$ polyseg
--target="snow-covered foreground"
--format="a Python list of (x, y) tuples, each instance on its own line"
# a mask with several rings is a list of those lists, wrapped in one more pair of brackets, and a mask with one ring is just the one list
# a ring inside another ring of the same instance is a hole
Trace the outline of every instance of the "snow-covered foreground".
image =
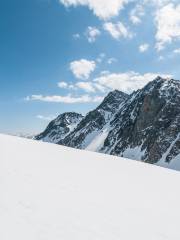
[(2, 135), (0, 135), (0, 231), (0, 240), (122, 240), (180, 240), (179, 224), (180, 214), (180, 173), (178, 172), (146, 164), (91, 152), (82, 151), (40, 142)]

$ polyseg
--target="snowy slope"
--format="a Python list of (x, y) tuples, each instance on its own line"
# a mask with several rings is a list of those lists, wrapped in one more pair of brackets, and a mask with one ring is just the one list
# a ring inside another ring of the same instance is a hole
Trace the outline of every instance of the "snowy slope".
[(180, 240), (179, 224), (180, 214), (180, 190), (179, 186), (180, 178), (180, 173), (178, 172), (143, 163), (91, 152), (78, 150), (41, 142), (3, 135), (0, 135), (0, 196), (0, 240), (7, 240), (121, 240)]

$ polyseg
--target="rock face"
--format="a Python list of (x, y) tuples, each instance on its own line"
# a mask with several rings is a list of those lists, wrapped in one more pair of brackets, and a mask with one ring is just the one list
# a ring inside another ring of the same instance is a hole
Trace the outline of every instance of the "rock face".
[(55, 124), (56, 120), (50, 123), (47, 129), (37, 138), (46, 140), (71, 147), (75, 148), (84, 149), (115, 155), (159, 165), (167, 164), (173, 162), (173, 160), (180, 161), (180, 81), (169, 79), (162, 79), (161, 77), (157, 77), (156, 79), (148, 84), (143, 88), (129, 95), (116, 90), (109, 93), (102, 103), (94, 110), (88, 113), (83, 119), (81, 115), (77, 115), (77, 121), (72, 131), (68, 128), (68, 124)]
[(38, 135), (33, 138), (36, 140), (40, 140), (45, 142), (49, 142), (56, 143), (63, 139), (66, 136), (74, 129), (83, 118), (84, 117), (80, 114), (73, 112), (67, 112), (69, 113), (64, 113), (58, 116), (55, 120), (51, 121), (45, 130), (45, 131)]
[(152, 82), (151, 82), (144, 88), (132, 94), (121, 109), (117, 113), (110, 123), (111, 129), (105, 141), (101, 151), (107, 153), (114, 155), (122, 156), (151, 163), (156, 163), (161, 160), (168, 162), (180, 154), (180, 81), (163, 79), (159, 77)]
[[(103, 132), (104, 127), (105, 127), (112, 117), (118, 110), (120, 106), (128, 97), (128, 95), (124, 93), (117, 90), (114, 91), (109, 93), (105, 98), (101, 104), (94, 110), (88, 113), (86, 116), (75, 129), (62, 140), (58, 143), (60, 144), (76, 148), (94, 150), (98, 150), (96, 149), (100, 146), (96, 146), (96, 144), (92, 146), (92, 141), (101, 135)], [(101, 141), (100, 144), (102, 144)]]

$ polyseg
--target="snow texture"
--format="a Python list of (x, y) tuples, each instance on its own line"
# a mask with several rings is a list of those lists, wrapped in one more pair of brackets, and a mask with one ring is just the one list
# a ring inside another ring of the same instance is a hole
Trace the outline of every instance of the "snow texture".
[(180, 173), (175, 171), (151, 165), (116, 157), (85, 151), (78, 150), (52, 144), (40, 142), (4, 135), (0, 135), (1, 156), (0, 159), (0, 220), (1, 224), (0, 233), (0, 240), (96, 240), (180, 240), (180, 234), (179, 228), (180, 210), (179, 205), (180, 201), (180, 190), (179, 186), (180, 178)]

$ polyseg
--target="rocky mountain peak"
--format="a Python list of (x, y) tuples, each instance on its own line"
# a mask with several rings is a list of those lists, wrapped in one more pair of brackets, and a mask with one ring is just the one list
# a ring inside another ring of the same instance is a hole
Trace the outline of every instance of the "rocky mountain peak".
[(160, 95), (166, 97), (171, 97), (178, 93), (180, 90), (180, 82), (179, 80), (175, 80), (170, 78), (163, 78), (158, 76), (157, 78), (145, 86), (144, 91), (147, 93), (151, 93), (151, 92), (156, 90), (159, 91)]
[(118, 98), (126, 97), (129, 95), (125, 93), (116, 89), (112, 91), (108, 93), (109, 94), (105, 97), (108, 98), (113, 97), (117, 99)]
[(102, 103), (98, 106), (96, 110), (102, 110), (106, 111), (113, 112), (118, 109), (116, 108), (118, 107), (120, 102), (122, 102), (127, 99), (129, 95), (118, 90), (113, 90), (115, 91), (111, 91), (104, 99)]
[(83, 117), (82, 115), (74, 112), (65, 112), (67, 113), (60, 114), (57, 118), (50, 122), (44, 132), (41, 133), (34, 138), (37, 140), (41, 140), (43, 141), (56, 143), (60, 141), (61, 140), (75, 128), (82, 119)]

